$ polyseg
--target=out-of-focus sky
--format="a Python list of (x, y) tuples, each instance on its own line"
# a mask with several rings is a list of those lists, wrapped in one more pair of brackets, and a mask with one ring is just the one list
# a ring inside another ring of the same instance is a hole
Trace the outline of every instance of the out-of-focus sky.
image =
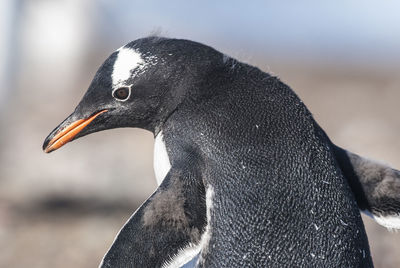
[[(118, 129), (96, 133), (75, 141), (48, 156), (41, 151), (41, 143), (50, 131), (71, 113), (86, 90), (96, 70), (108, 55), (121, 46), (132, 40), (155, 33), (170, 37), (190, 39), (210, 45), (223, 52), (278, 76), (298, 93), (332, 140), (342, 146), (369, 157), (384, 160), (400, 167), (399, 119), (400, 77), (400, 2), (395, 0), (379, 1), (366, 0), (306, 1), (191, 1), (71, 0), (0, 0), (0, 249), (0, 267), (92, 267), (97, 265), (121, 226), (135, 209), (156, 187), (152, 166), (152, 134), (136, 129)], [(366, 218), (366, 224), (376, 267), (400, 268), (399, 238)]]
[(314, 0), (298, 1), (202, 1), (142, 1), (136, 2), (127, 0), (113, 1), (107, 1), (103, 0), (99, 6), (101, 14), (119, 19), (103, 21), (102, 28), (111, 36), (117, 38), (129, 36), (133, 33), (143, 35), (159, 27), (172, 36), (177, 36), (211, 43), (234, 51), (248, 47), (259, 52), (292, 56), (317, 58), (331, 56), (332, 60), (337, 57), (362, 60), (368, 57), (371, 61), (382, 60), (399, 60), (400, 34), (400, 1), (348, 1), (344, 0), (332, 1), (318, 1)]

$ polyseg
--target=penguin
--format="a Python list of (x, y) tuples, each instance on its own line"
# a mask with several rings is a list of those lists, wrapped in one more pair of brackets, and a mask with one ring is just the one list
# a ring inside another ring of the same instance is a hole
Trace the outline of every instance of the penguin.
[(133, 214), (120, 231), (101, 262), (100, 267), (373, 267), (368, 241), (360, 213), (360, 209), (375, 218), (377, 222), (389, 228), (399, 228), (400, 173), (390, 167), (359, 156), (334, 145), (293, 90), (277, 78), (253, 66), (238, 61), (208, 46), (188, 40), (163, 38), (152, 36), (132, 41), (111, 54), (97, 71), (87, 91), (73, 112), (46, 137), (42, 149), (47, 153), (58, 149), (70, 141), (101, 130), (123, 127), (136, 127), (151, 131), (155, 136), (154, 165), (158, 188)]
[(353, 192), (359, 208), (361, 212), (375, 220), (379, 224), (392, 231), (400, 229), (400, 171), (395, 169), (384, 163), (363, 157), (334, 145), (333, 146), (333, 151), (336, 159)]

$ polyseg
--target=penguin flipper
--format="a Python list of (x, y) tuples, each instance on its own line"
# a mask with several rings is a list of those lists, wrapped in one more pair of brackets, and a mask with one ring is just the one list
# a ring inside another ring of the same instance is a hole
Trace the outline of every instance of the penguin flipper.
[(339, 165), (345, 177), (346, 177), (353, 192), (360, 210), (375, 220), (379, 224), (389, 229), (400, 229), (400, 171), (393, 168), (385, 164), (374, 161), (345, 150), (335, 145), (334, 144), (333, 150)]
[(142, 205), (131, 217), (120, 231), (111, 247), (101, 262), (100, 267), (180, 267), (188, 262), (199, 253), (199, 246), (200, 238), (206, 224), (206, 211), (204, 187), (201, 179), (193, 172), (172, 167), (159, 187)]

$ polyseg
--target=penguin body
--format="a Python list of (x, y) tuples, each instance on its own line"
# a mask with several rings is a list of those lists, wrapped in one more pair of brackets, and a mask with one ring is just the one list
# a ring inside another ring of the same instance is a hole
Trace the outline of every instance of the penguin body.
[[(209, 234), (205, 231), (208, 241), (203, 242), (199, 264), (205, 267), (245, 267), (260, 266), (281, 267), (296, 266), (339, 267), (368, 266), (370, 262), (368, 245), (358, 210), (350, 189), (335, 162), (328, 139), (301, 102), (290, 89), (277, 80), (252, 67), (238, 64), (229, 76), (224, 77), (225, 70), (215, 74), (207, 88), (214, 93), (197, 105), (189, 102), (182, 105), (163, 126), (163, 136), (174, 167), (174, 151), (179, 152), (184, 150), (174, 148), (178, 142), (176, 136), (181, 141), (190, 141), (185, 145), (194, 151), (203, 164), (201, 170), (206, 190), (207, 207), (210, 211)], [(190, 120), (183, 119), (190, 115)]]
[(361, 164), (348, 158), (350, 154), (332, 143), (294, 92), (278, 79), (252, 66), (236, 61), (209, 47), (192, 41), (151, 37), (134, 41), (113, 53), (100, 68), (87, 92), (73, 114), (57, 127), (46, 139), (43, 148), (49, 153), (69, 141), (96, 131), (118, 127), (140, 127), (153, 132), (155, 137), (155, 173), (160, 186), (132, 216), (121, 230), (102, 262), (101, 267), (180, 267), (186, 264), (198, 267), (373, 267), (366, 235), (358, 207), (364, 207), (376, 212), (380, 202), (372, 210), (368, 198), (354, 196), (357, 185), (365, 183), (363, 169), (354, 169)]

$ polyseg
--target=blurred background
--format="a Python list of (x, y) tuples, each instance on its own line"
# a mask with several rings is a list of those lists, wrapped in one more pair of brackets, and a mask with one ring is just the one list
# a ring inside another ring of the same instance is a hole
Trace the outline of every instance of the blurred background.
[[(397, 136), (400, 131), (399, 105), (400, 93), (400, 1), (324, 1), (308, 0), (299, 2), (289, 1), (204, 1), (56, 0), (1, 0), (0, 8), (0, 267), (96, 267), (119, 230), (139, 204), (145, 200), (156, 187), (152, 165), (153, 136), (148, 132), (136, 129), (122, 129), (100, 132), (78, 140), (47, 156), (41, 149), (42, 142), (49, 132), (71, 113), (86, 90), (95, 72), (104, 59), (116, 49), (128, 42), (155, 32), (165, 36), (191, 39), (210, 45), (223, 52), (278, 76), (297, 92), (335, 143), (365, 156), (382, 160), (400, 169), (400, 143)], [(385, 229), (364, 217), (374, 261), (376, 267), (400, 267), (400, 236)]]

